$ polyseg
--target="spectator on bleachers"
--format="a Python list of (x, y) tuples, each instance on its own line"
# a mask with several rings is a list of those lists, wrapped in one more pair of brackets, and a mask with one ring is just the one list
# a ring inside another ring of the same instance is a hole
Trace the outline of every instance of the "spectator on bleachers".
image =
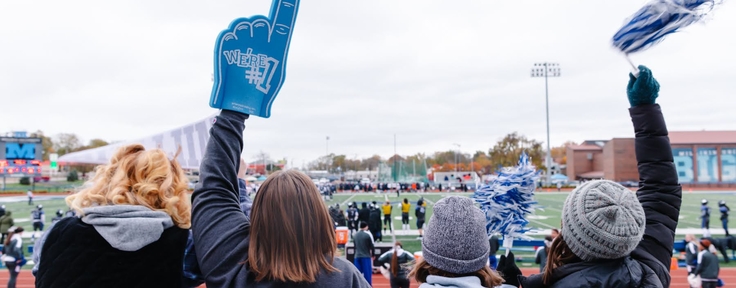
[(669, 270), (674, 243), (675, 230), (679, 218), (682, 195), (665, 122), (660, 106), (654, 102), (658, 95), (659, 85), (648, 68), (639, 65), (639, 76), (631, 75), (627, 90), (631, 106), (629, 110), (635, 133), (635, 149), (641, 185), (636, 194), (616, 182), (605, 180), (590, 181), (571, 192), (564, 203), (562, 211), (562, 231), (551, 245), (544, 273), (531, 276), (520, 281), (523, 288), (550, 287), (669, 287), (671, 282)]
[(191, 206), (188, 196), (188, 180), (176, 159), (178, 152), (172, 158), (160, 149), (147, 150), (141, 144), (126, 145), (117, 150), (108, 164), (98, 167), (93, 180), (93, 184), (66, 198), (67, 204), (78, 213), (78, 217), (67, 217), (56, 223), (44, 234), (35, 247), (37, 251), (38, 269), (36, 275), (36, 287), (177, 287), (181, 287), (184, 250), (191, 221)]
[[(487, 265), (490, 248), (485, 228), (486, 222), (485, 214), (478, 208), (470, 198), (457, 196), (451, 196), (439, 200), (433, 207), (434, 211), (426, 228), (426, 233), (422, 242), (422, 257), (414, 267), (409, 276), (414, 278), (419, 283), (421, 288), (439, 287), (488, 288), (500, 286), (506, 281), (517, 284), (516, 275), (520, 275), (520, 271), (508, 279), (504, 279), (500, 276)], [(515, 287), (512, 285), (504, 285), (501, 287)], [(500, 261), (504, 262), (505, 256)]]
[(249, 219), (242, 212), (238, 204), (237, 173), (238, 160), (242, 152), (244, 123), (249, 115), (222, 109), (209, 132), (210, 136), (200, 168), (200, 181), (193, 194), (192, 231), (199, 265), (208, 287), (317, 287), (334, 288), (369, 287), (352, 264), (335, 255), (337, 247), (334, 226), (317, 188), (308, 176), (295, 170), (277, 171), (269, 176), (256, 194)]

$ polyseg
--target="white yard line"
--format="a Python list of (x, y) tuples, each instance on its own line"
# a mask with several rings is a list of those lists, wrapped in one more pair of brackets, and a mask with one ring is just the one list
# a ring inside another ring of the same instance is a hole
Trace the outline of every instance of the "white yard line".
[(341, 206), (345, 206), (347, 204), (345, 203), (350, 203), (349, 201), (359, 194), (355, 193), (357, 194), (353, 194), (347, 199), (341, 203)]

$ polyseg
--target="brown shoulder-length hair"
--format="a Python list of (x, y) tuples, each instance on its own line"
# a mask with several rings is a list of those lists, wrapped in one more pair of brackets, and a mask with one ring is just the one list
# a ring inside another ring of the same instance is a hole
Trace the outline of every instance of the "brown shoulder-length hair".
[(553, 241), (547, 252), (548, 254), (546, 265), (543, 274), (543, 282), (546, 286), (552, 284), (552, 275), (555, 269), (562, 266), (566, 264), (578, 262), (583, 261), (578, 257), (576, 256), (566, 243), (564, 239), (562, 234), (560, 233)]
[(426, 280), (429, 275), (441, 276), (443, 277), (454, 278), (470, 276), (474, 276), (480, 278), (482, 287), (496, 287), (501, 285), (504, 281), (502, 277), (495, 272), (489, 267), (485, 266), (480, 270), (465, 274), (456, 274), (441, 270), (432, 266), (422, 258), (421, 258), (414, 267), (412, 271), (410, 272), (409, 277), (414, 277), (415, 280), (420, 283), (426, 283)]
[(250, 218), (251, 226), (248, 262), (249, 267), (256, 277), (256, 281), (302, 282), (314, 283), (320, 271), (331, 272), (340, 271), (332, 265), (336, 251), (336, 241), (334, 225), (315, 185), (308, 176), (295, 170), (287, 170), (274, 173), (264, 182), (255, 197)]

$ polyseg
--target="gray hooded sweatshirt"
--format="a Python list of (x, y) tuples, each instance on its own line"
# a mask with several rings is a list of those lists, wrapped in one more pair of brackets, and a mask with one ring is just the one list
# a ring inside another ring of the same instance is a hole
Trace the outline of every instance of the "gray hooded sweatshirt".
[[(114, 248), (123, 251), (136, 251), (158, 240), (165, 229), (175, 226), (173, 221), (169, 215), (164, 212), (158, 211), (154, 211), (144, 206), (132, 205), (110, 205), (108, 206), (96, 206), (82, 209), (83, 213), (82, 222), (93, 226), (98, 233)], [(35, 249), (33, 255), (34, 267), (32, 272), (35, 276), (39, 266), (42, 248), (47, 236), (54, 227), (53, 224), (34, 244)]]
[[(486, 287), (482, 286), (480, 278), (473, 276), (469, 276), (453, 278), (444, 277), (440, 276), (431, 275), (426, 278), (427, 282), (420, 285), (419, 288), (430, 288), (434, 287), (449, 288), (493, 288), (491, 287)], [(496, 288), (516, 288), (513, 286), (504, 284)]]

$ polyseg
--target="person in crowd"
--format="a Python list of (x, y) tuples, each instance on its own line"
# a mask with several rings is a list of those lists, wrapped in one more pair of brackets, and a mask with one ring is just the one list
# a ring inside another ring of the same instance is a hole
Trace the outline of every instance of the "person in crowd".
[(494, 234), (489, 238), (489, 266), (492, 270), (496, 270), (498, 262), (496, 257), (498, 257), (496, 255), (499, 249), (499, 240), (498, 235)]
[[(485, 214), (478, 208), (470, 198), (458, 196), (451, 196), (439, 200), (434, 206), (434, 212), (427, 226), (426, 234), (422, 242), (422, 258), (416, 263), (409, 276), (421, 284), (419, 288), (446, 287), (479, 288), (484, 287), (488, 288), (501, 286), (506, 287), (514, 287), (514, 285), (503, 284), (504, 280), (511, 283), (518, 282), (515, 278), (506, 280), (486, 265), (490, 249), (485, 228), (486, 222)], [(501, 261), (505, 261), (505, 254)]]
[(9, 278), (7, 286), (9, 288), (15, 288), (17, 279), (22, 267), (25, 263), (25, 258), (23, 255), (23, 241), (21, 236), (24, 231), (23, 227), (12, 227), (7, 230), (8, 236), (3, 243), (3, 248), (4, 252), (2, 256), (3, 261), (9, 272)]
[(361, 208), (358, 213), (358, 221), (361, 222), (369, 223), (370, 219), (370, 208), (368, 207), (368, 203), (364, 202), (361, 203)]
[(383, 254), (376, 260), (378, 264), (385, 267), (388, 263), (389, 277), (391, 288), (410, 288), (409, 270), (407, 266), (415, 259), (413, 255), (407, 251), (403, 250), (403, 246), (402, 243), (397, 241), (394, 245), (394, 248)]
[(387, 200), (382, 206), (383, 218), (383, 234), (386, 234), (386, 231), (387, 227), (390, 232), (393, 232), (392, 225), (392, 221), (391, 217), (392, 211), (392, 207), (391, 202)]
[(351, 232), (350, 233), (352, 234), (358, 231), (358, 215), (359, 215), (356, 202), (351, 203), (347, 211), (347, 216), (348, 228)]
[(419, 234), (419, 235), (418, 239), (422, 240), (423, 234), (423, 226), (425, 222), (426, 208), (425, 203), (423, 200), (419, 200), (417, 204), (417, 208), (415, 210), (415, 216), (417, 220), (417, 223), (416, 223)]
[(700, 214), (701, 222), (701, 228), (703, 231), (703, 237), (707, 238), (711, 237), (711, 233), (709, 227), (710, 222), (711, 210), (709, 206), (708, 205), (708, 200), (706, 199), (702, 199), (701, 202), (701, 216)]
[(330, 206), (328, 210), (328, 212), (335, 226), (338, 226), (337, 223), (338, 214), (341, 213), (338, 211), (341, 211), (339, 207), (339, 203), (335, 203), (335, 204)]
[(658, 95), (659, 85), (648, 68), (639, 65), (639, 77), (631, 75), (627, 90), (630, 106), (629, 110), (635, 133), (635, 150), (641, 186), (636, 194), (616, 182), (604, 180), (590, 181), (578, 187), (568, 195), (562, 210), (562, 232), (551, 244), (544, 273), (521, 278), (522, 288), (550, 287), (669, 287), (671, 281), (669, 271), (682, 196), (666, 126), (660, 106), (654, 102)]
[(65, 213), (65, 217), (74, 217), (76, 216), (76, 212), (73, 209), (69, 208)]
[(698, 246), (699, 244), (694, 235), (688, 233), (685, 237), (686, 246), (685, 244), (685, 256), (686, 268), (689, 274), (694, 272), (697, 265)]
[(188, 195), (188, 180), (177, 160), (178, 152), (171, 158), (162, 149), (148, 149), (139, 144), (125, 145), (116, 151), (108, 164), (99, 166), (89, 186), (66, 198), (67, 205), (78, 213), (78, 217), (66, 217), (52, 226), (37, 243), (34, 252), (38, 267), (35, 280), (36, 287), (137, 287), (144, 285), (155, 287), (182, 287), (182, 271), (184, 252), (191, 221), (191, 206)]
[(32, 239), (35, 239), (37, 230), (38, 231), (43, 232), (44, 227), (45, 223), (45, 213), (43, 209), (43, 205), (38, 204), (35, 210), (34, 208), (31, 212), (31, 217), (32, 221), (33, 229)]
[(719, 200), (719, 210), (721, 214), (720, 220), (721, 220), (723, 228), (727, 237), (730, 236), (728, 228), (728, 220), (730, 209), (726, 204), (725, 200), (721, 200), (720, 202)]
[(410, 229), (409, 220), (409, 213), (411, 206), (408, 199), (404, 198), (403, 202), (401, 203), (402, 221), (402, 229), (406, 231)]
[(701, 280), (702, 284), (701, 288), (715, 288), (717, 287), (719, 271), (719, 262), (718, 257), (711, 253), (709, 250), (711, 244), (709, 240), (705, 239), (699, 242), (699, 252), (697, 257), (698, 261), (697, 267), (693, 273), (695, 276), (699, 276)]
[(709, 251), (718, 257), (719, 252), (724, 258), (724, 263), (729, 263), (731, 259), (728, 252), (729, 248), (734, 248), (729, 246), (729, 242), (733, 241), (733, 237), (729, 236), (725, 238), (703, 237), (701, 240), (705, 239), (709, 241), (711, 245), (709, 245)]
[(555, 228), (553, 228), (552, 230), (551, 228), (551, 232), (550, 236), (554, 239), (558, 237), (559, 235), (559, 230)]
[(354, 264), (357, 269), (363, 276), (369, 285), (372, 285), (372, 272), (373, 265), (372, 261), (374, 246), (374, 239), (372, 235), (368, 230), (368, 223), (359, 222), (360, 231), (354, 235), (355, 252), (354, 259)]
[(51, 221), (52, 225), (59, 221), (63, 218), (63, 210), (60, 209), (56, 211), (56, 215)]
[(381, 229), (382, 231), (381, 212), (378, 207), (376, 202), (374, 201), (370, 207), (369, 225), (370, 231), (373, 237), (377, 241), (382, 241), (382, 236)]
[(547, 235), (549, 236), (545, 236), (544, 243), (544, 245), (538, 248), (535, 253), (535, 263), (540, 265), (540, 273), (543, 273), (547, 260), (548, 250), (553, 240), (552, 236)]
[(243, 133), (245, 121), (249, 115), (223, 109), (216, 118), (209, 132), (210, 136), (200, 168), (199, 183), (192, 195), (192, 232), (199, 265), (207, 287), (323, 287), (327, 288), (348, 287), (370, 287), (354, 266), (343, 258), (336, 257), (336, 236), (330, 216), (317, 188), (308, 176), (296, 170), (281, 170), (269, 175), (256, 194), (250, 213), (250, 219), (242, 212), (238, 204), (237, 178), (238, 160), (243, 151)]
[(347, 221), (345, 215), (345, 213), (341, 208), (338, 212), (336, 220), (337, 226), (347, 227)]
[(0, 218), (0, 232), (2, 235), (0, 241), (0, 243), (5, 243), (5, 240), (9, 233), (8, 230), (15, 225), (14, 219), (13, 219), (12, 215), (12, 211), (7, 211), (5, 215), (1, 217)]

